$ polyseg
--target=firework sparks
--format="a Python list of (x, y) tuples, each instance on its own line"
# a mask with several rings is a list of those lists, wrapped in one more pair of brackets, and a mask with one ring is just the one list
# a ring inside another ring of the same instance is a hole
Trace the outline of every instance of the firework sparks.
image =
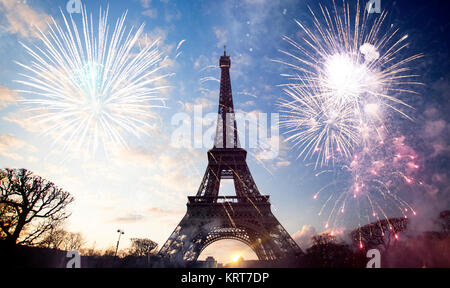
[(334, 3), (334, 11), (329, 11), (327, 7), (320, 6), (323, 19), (316, 17), (313, 11), (315, 30), (311, 30), (296, 20), (305, 36), (302, 45), (287, 37), (283, 38), (297, 50), (300, 55), (284, 51), (280, 51), (290, 57), (292, 61), (277, 61), (295, 70), (296, 74), (288, 75), (292, 83), (284, 86), (288, 98), (281, 101), (280, 105), (285, 117), (282, 122), (290, 135), (287, 139), (300, 149), (299, 157), (316, 159), (316, 167), (325, 166), (339, 158), (350, 159), (355, 149), (363, 142), (373, 138), (380, 139), (379, 127), (383, 127), (387, 112), (393, 111), (409, 119), (403, 108), (411, 107), (397, 96), (406, 93), (415, 93), (407, 87), (421, 83), (412, 80), (417, 76), (410, 73), (409, 63), (423, 55), (419, 54), (403, 59), (401, 54), (406, 46), (407, 34), (398, 38), (398, 30), (382, 33), (383, 20), (387, 17), (385, 11), (369, 25), (369, 17), (365, 12), (361, 15), (359, 4), (356, 10), (355, 19), (351, 23), (349, 7), (344, 5), (343, 14), (339, 13)]
[(318, 213), (327, 215), (326, 224), (326, 229), (339, 227), (340, 223), (345, 217), (354, 214), (344, 215), (346, 211), (356, 212), (359, 221), (376, 222), (389, 218), (389, 215), (400, 214), (403, 218), (408, 219), (407, 212), (416, 215), (415, 209), (401, 197), (420, 183), (416, 180), (418, 172), (416, 166), (418, 160), (413, 149), (403, 143), (404, 137), (385, 139), (386, 145), (367, 146), (364, 150), (355, 153), (347, 165), (343, 165), (332, 170), (334, 181), (314, 194), (314, 199), (326, 199)]
[[(280, 102), (282, 123), (290, 137), (286, 139), (299, 149), (299, 156), (309, 161), (313, 159), (315, 169), (323, 169), (315, 176), (333, 178), (330, 182), (313, 195), (313, 199), (320, 199), (324, 201), (319, 213), (327, 215), (324, 224), (325, 229), (335, 230), (345, 216), (357, 221), (360, 228), (363, 221), (378, 222), (392, 214), (400, 214), (407, 220), (407, 212), (416, 215), (415, 209), (400, 197), (400, 191), (407, 191), (409, 187), (422, 183), (414, 177), (421, 166), (413, 149), (404, 144), (404, 137), (391, 137), (391, 127), (395, 128), (395, 116), (411, 119), (405, 111), (410, 106), (400, 98), (406, 94), (415, 93), (411, 86), (422, 84), (413, 80), (418, 76), (411, 73), (410, 62), (423, 56), (419, 54), (403, 58), (407, 35), (399, 36), (398, 30), (384, 32), (383, 23), (387, 12), (371, 18), (357, 4), (354, 20), (350, 20), (350, 7), (344, 3), (340, 13), (334, 2), (332, 11), (320, 4), (321, 15), (317, 16), (311, 8), (314, 29), (310, 29), (296, 20), (304, 37), (301, 45), (290, 38), (284, 37), (295, 49), (296, 53), (280, 51), (290, 57), (289, 61), (278, 61), (296, 72), (284, 75), (291, 81), (283, 89), (287, 97)], [(350, 217), (347, 211), (356, 212), (358, 217)]]
[(159, 75), (162, 59), (156, 42), (142, 44), (140, 40), (144, 31), (144, 23), (137, 30), (133, 27), (127, 31), (125, 23), (126, 12), (117, 20), (113, 30), (108, 22), (108, 9), (104, 11), (100, 10), (98, 27), (94, 25), (92, 15), (88, 16), (84, 7), (81, 14), (82, 24), (80, 28), (72, 17), (67, 18), (61, 10), (64, 25), (59, 25), (53, 18), (48, 25), (48, 34), (39, 30), (40, 45), (29, 46), (22, 44), (33, 60), (30, 64), (17, 63), (27, 71), (21, 75), (25, 79), (16, 81), (26, 87), (19, 91), (29, 96), (23, 101), (30, 111), (38, 114), (32, 119), (46, 127), (44, 134), (54, 136), (55, 143), (62, 142), (64, 150), (93, 152), (102, 147), (106, 153), (114, 146), (127, 147), (123, 133), (129, 133), (137, 137), (146, 133), (151, 126), (148, 121), (151, 116), (151, 108), (164, 106), (164, 100), (158, 95), (163, 86), (158, 86), (159, 81), (169, 75)]

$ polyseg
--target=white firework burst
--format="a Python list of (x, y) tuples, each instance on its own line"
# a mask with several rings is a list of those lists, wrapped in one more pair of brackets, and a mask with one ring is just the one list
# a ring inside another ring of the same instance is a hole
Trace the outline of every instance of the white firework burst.
[(139, 137), (151, 127), (149, 121), (152, 116), (152, 107), (164, 107), (164, 99), (158, 95), (165, 86), (158, 86), (161, 79), (169, 75), (160, 74), (162, 56), (158, 48), (158, 41), (142, 43), (141, 39), (144, 35), (144, 23), (138, 28), (125, 28), (126, 12), (116, 21), (113, 30), (108, 21), (108, 9), (99, 12), (99, 23), (94, 25), (92, 14), (88, 15), (84, 6), (81, 16), (82, 25), (78, 25), (72, 16), (66, 17), (61, 10), (63, 25), (59, 25), (52, 17), (45, 32), (38, 29), (40, 43), (30, 46), (21, 43), (32, 59), (28, 64), (18, 63), (26, 72), (19, 74), (24, 78), (16, 81), (26, 87), (18, 91), (26, 95), (23, 102), (34, 115), (32, 119), (46, 127), (43, 133), (51, 135), (56, 143), (63, 143), (63, 150), (80, 151), (94, 153), (100, 147), (107, 153), (113, 147), (127, 147), (127, 142), (124, 137), (128, 134)]
[(290, 61), (277, 61), (293, 69), (295, 73), (288, 76), (291, 83), (287, 84), (285, 89), (288, 99), (281, 102), (282, 117), (285, 117), (282, 122), (291, 135), (287, 138), (300, 148), (299, 156), (309, 159), (316, 155), (316, 168), (335, 161), (336, 157), (348, 159), (352, 156), (352, 151), (371, 138), (379, 138), (379, 127), (383, 126), (388, 112), (393, 111), (409, 119), (403, 108), (411, 107), (397, 96), (414, 92), (409, 86), (422, 84), (413, 80), (417, 75), (411, 74), (410, 62), (421, 57), (422, 53), (405, 58), (401, 55), (406, 46), (407, 35), (397, 37), (398, 30), (383, 30), (383, 22), (387, 13), (384, 11), (370, 22), (365, 10), (362, 14), (358, 3), (354, 19), (352, 20), (349, 6), (343, 3), (343, 13), (339, 12), (333, 0), (333, 11), (320, 5), (322, 14), (320, 18), (310, 9), (313, 16), (314, 29), (310, 29), (300, 22), (296, 21), (304, 35), (302, 45), (288, 37), (283, 38), (294, 47), (297, 53), (284, 51), (280, 51), (290, 57)]

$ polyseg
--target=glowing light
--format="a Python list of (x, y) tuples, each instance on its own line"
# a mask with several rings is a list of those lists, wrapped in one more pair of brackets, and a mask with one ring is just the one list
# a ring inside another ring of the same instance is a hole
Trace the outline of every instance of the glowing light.
[(232, 255), (232, 261), (236, 263), (237, 262), (240, 260), (241, 256), (240, 254), (236, 254)]
[(374, 78), (370, 76), (371, 72), (365, 65), (361, 65), (354, 60), (351, 56), (346, 53), (342, 54), (338, 54), (330, 55), (325, 61), (324, 66), (325, 72), (320, 80), (320, 84), (324, 86), (326, 90), (332, 92), (335, 99), (341, 102), (335, 104), (345, 104), (359, 99), (361, 91), (365, 85), (375, 83)]
[(379, 109), (380, 109), (379, 105), (375, 103), (370, 103), (365, 105), (364, 110), (366, 114), (373, 117), (379, 115), (380, 111)]

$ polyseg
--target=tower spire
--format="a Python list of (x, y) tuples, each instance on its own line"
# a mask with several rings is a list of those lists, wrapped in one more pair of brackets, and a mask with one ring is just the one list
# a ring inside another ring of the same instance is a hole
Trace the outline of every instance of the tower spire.
[(237, 127), (235, 119), (234, 108), (230, 77), (230, 71), (229, 71), (231, 64), (230, 56), (226, 55), (226, 46), (224, 46), (224, 55), (220, 57), (219, 64), (221, 69), (220, 92), (218, 111), (218, 117), (214, 148), (238, 148), (239, 146)]

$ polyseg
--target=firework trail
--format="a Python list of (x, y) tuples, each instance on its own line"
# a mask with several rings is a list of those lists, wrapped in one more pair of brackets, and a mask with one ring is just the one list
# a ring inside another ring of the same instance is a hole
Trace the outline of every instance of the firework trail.
[(64, 25), (60, 25), (52, 18), (48, 25), (48, 32), (39, 31), (40, 44), (29, 46), (21, 43), (33, 60), (28, 64), (17, 63), (26, 70), (21, 75), (24, 79), (16, 81), (26, 87), (19, 91), (28, 95), (23, 102), (30, 110), (37, 114), (33, 120), (45, 127), (43, 134), (53, 136), (55, 143), (63, 143), (63, 151), (82, 151), (86, 154), (94, 153), (99, 148), (103, 148), (106, 154), (114, 147), (126, 147), (125, 134), (131, 134), (137, 137), (147, 132), (151, 126), (148, 121), (152, 117), (151, 108), (164, 106), (164, 100), (158, 95), (164, 87), (158, 85), (167, 75), (159, 75), (159, 70), (163, 67), (161, 55), (157, 47), (157, 42), (141, 44), (144, 33), (144, 23), (137, 29), (131, 27), (128, 31), (125, 24), (126, 12), (116, 21), (113, 30), (108, 21), (108, 8), (105, 12), (100, 9), (98, 24), (94, 26), (92, 14), (88, 16), (85, 6), (81, 13), (82, 25), (77, 25), (71, 15), (68, 19), (61, 10)]
[(393, 137), (390, 131), (396, 128), (394, 119), (399, 116), (410, 119), (405, 110), (413, 108), (399, 97), (415, 92), (411, 87), (422, 84), (414, 80), (418, 76), (411, 73), (410, 62), (419, 58), (422, 54), (404, 57), (407, 35), (400, 36), (397, 29), (385, 31), (383, 23), (387, 13), (369, 16), (357, 3), (354, 20), (348, 4), (343, 2), (342, 8), (338, 8), (333, 0), (333, 10), (320, 5), (320, 15), (310, 9), (313, 19), (313, 30), (296, 20), (303, 36), (302, 42), (298, 43), (288, 37), (283, 38), (294, 47), (295, 52), (280, 51), (289, 57), (289, 61), (277, 61), (289, 67), (294, 73), (282, 75), (288, 77), (290, 83), (282, 86), (287, 97), (279, 102), (282, 119), (281, 123), (290, 135), (287, 140), (299, 149), (299, 157), (312, 161), (318, 177), (326, 177), (334, 179), (313, 195), (315, 199), (323, 199), (324, 203), (318, 215), (327, 215), (324, 229), (336, 229), (348, 211), (356, 212), (358, 224), (386, 219), (393, 213), (400, 213), (404, 218), (409, 213), (416, 214), (415, 210), (398, 195), (408, 186), (423, 184), (414, 177), (420, 167), (416, 153), (404, 143), (404, 137)]

